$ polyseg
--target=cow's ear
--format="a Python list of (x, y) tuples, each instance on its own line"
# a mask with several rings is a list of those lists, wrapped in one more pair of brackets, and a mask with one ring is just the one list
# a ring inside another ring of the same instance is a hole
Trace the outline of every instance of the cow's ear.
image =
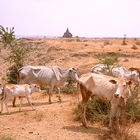
[(113, 80), (109, 80), (109, 82), (113, 83), (111, 84), (116, 84), (118, 82), (116, 81), (112, 79)]
[(130, 80), (126, 82), (129, 86), (130, 85), (132, 84), (132, 81)]

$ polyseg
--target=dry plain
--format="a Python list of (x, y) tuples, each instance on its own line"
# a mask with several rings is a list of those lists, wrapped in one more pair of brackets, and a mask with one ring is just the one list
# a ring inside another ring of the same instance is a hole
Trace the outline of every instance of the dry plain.
[[(48, 96), (44, 94), (42, 90), (42, 93), (35, 93), (33, 96), (33, 100), (36, 110), (32, 111), (30, 107), (26, 103), (26, 99), (22, 112), (18, 112), (18, 101), (16, 108), (12, 108), (11, 103), (8, 104), (10, 105), (9, 110), (11, 111), (10, 115), (4, 114), (0, 115), (0, 134), (1, 136), (5, 135), (13, 138), (17, 140), (92, 140), (90, 139), (100, 140), (100, 137), (105, 134), (109, 129), (102, 124), (98, 123), (91, 123), (89, 129), (86, 129), (82, 127), (80, 122), (74, 120), (73, 110), (77, 103), (77, 95), (73, 94), (71, 95), (67, 95), (64, 93), (62, 93), (62, 103), (57, 102), (57, 98), (54, 94), (52, 98), (53, 102), (52, 104), (48, 104)], [(131, 38), (127, 39), (126, 45), (122, 45), (122, 38), (74, 38), (70, 39), (56, 38), (25, 38), (23, 39), (33, 50), (28, 55), (26, 62), (27, 65), (44, 65), (48, 66), (57, 65), (66, 68), (73, 67), (77, 68), (79, 75), (90, 71), (91, 67), (100, 62), (100, 58), (103, 58), (107, 56), (118, 56), (118, 65), (124, 66), (127, 68), (133, 67), (140, 68), (140, 38)], [(6, 83), (6, 75), (7, 69), (10, 65), (4, 59), (8, 54), (6, 49), (1, 49), (0, 56), (0, 81), (2, 84)], [(137, 123), (132, 126), (132, 129), (138, 138), (140, 139), (140, 124)]]

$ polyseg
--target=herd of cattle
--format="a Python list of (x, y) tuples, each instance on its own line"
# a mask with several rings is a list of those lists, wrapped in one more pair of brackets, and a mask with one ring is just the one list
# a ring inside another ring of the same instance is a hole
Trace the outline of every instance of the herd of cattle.
[(60, 89), (60, 87), (64, 85), (67, 80), (71, 79), (77, 82), (81, 92), (82, 98), (82, 103), (81, 101), (82, 109), (82, 124), (87, 128), (87, 124), (85, 115), (87, 103), (91, 96), (96, 96), (99, 98), (109, 101), (111, 105), (110, 112), (110, 120), (109, 125), (111, 128), (112, 124), (112, 118), (120, 115), (120, 109), (124, 107), (126, 103), (128, 98), (133, 94), (131, 90), (131, 84), (134, 82), (138, 84), (140, 84), (140, 70), (135, 68), (126, 69), (122, 67), (118, 67), (108, 66), (104, 64), (98, 64), (93, 67), (92, 66), (91, 72), (78, 76), (77, 71), (75, 68), (64, 69), (58, 66), (46, 67), (48, 66), (25, 66), (19, 69), (19, 84), (10, 84), (0, 85), (1, 107), (1, 114), (3, 111), (3, 103), (5, 104), (7, 111), (8, 114), (9, 112), (7, 103), (9, 102), (7, 101), (13, 101), (13, 106), (15, 106), (16, 97), (20, 98), (20, 105), (19, 110), (21, 111), (22, 100), (26, 97), (28, 101), (32, 108), (33, 109), (35, 109), (33, 105), (32, 104), (31, 97), (33, 92), (39, 92), (40, 90), (40, 86), (45, 85), (43, 86), (48, 86), (49, 103), (51, 103), (51, 98), (52, 92), (55, 86), (57, 88), (58, 92), (59, 101), (61, 102)]

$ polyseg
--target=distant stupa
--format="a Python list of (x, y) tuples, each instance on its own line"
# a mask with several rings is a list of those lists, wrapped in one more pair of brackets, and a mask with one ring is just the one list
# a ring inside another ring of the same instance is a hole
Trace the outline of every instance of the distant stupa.
[(63, 38), (72, 38), (72, 34), (70, 33), (68, 27), (65, 33), (64, 32)]

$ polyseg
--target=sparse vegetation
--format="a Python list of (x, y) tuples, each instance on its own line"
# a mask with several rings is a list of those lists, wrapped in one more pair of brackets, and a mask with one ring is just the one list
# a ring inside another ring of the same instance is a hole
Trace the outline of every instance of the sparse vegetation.
[(10, 52), (9, 53), (8, 57), (6, 59), (10, 64), (9, 69), (8, 67), (7, 77), (7, 81), (10, 83), (18, 83), (18, 69), (22, 67), (24, 64), (25, 59), (27, 56), (28, 51), (29, 53), (29, 48), (26, 46), (25, 45), (21, 40), (16, 40), (14, 33), (14, 28), (6, 28), (6, 29), (2, 26), (0, 26), (0, 37), (2, 41), (4, 48), (8, 48)]
[[(98, 139), (101, 140), (136, 140), (133, 134), (134, 130), (136, 135), (139, 133), (139, 126), (140, 114), (140, 104), (138, 100), (134, 99), (129, 99), (127, 104), (126, 111), (127, 120), (128, 126), (121, 125), (117, 130), (107, 132), (103, 129), (109, 130), (101, 124), (107, 125), (109, 121), (108, 113), (109, 111), (109, 104), (103, 101), (97, 100), (95, 102), (96, 98), (89, 100), (86, 115), (87, 113), (87, 119), (94, 122), (97, 126), (93, 125), (89, 129), (85, 129), (78, 123), (74, 123), (71, 113), (71, 109), (77, 105), (77, 99), (74, 95), (70, 96), (63, 94), (62, 103), (60, 104), (56, 101), (58, 101), (57, 97), (55, 96), (56, 99), (52, 105), (48, 105), (48, 95), (46, 98), (46, 93), (38, 94), (34, 96), (33, 100), (35, 100), (35, 105), (37, 109), (37, 113), (35, 115), (34, 111), (24, 112), (30, 114), (25, 117), (22, 113), (18, 113), (14, 112), (11, 116), (1, 116), (1, 130), (4, 129), (4, 131), (1, 131), (1, 134), (10, 134), (14, 135), (17, 139), (23, 137), (26, 133), (27, 137), (32, 137), (32, 136), (36, 139), (40, 138), (44, 134), (50, 132), (50, 129), (54, 126), (53, 130), (59, 132), (59, 130), (67, 133), (67, 130), (71, 130), (72, 135), (77, 132), (77, 139), (81, 136), (81, 132), (89, 140), (92, 136), (94, 140), (93, 132), (97, 132), (97, 135), (103, 135), (102, 139)], [(112, 45), (105, 47), (102, 52), (101, 44), (102, 46), (104, 41), (103, 39), (83, 39), (79, 37), (80, 41), (78, 43), (75, 38), (69, 39), (61, 39), (63, 38), (55, 39), (31, 39), (24, 39), (27, 45), (28, 43), (34, 50), (33, 54), (32, 52), (28, 55), (27, 60), (28, 64), (35, 65), (59, 65), (63, 67), (68, 67), (73, 66), (78, 67), (78, 71), (81, 72), (80, 74), (89, 72), (91, 66), (101, 60), (108, 64), (115, 64), (117, 63), (127, 67), (128, 68), (133, 65), (139, 67), (139, 59), (135, 58), (140, 58), (139, 53), (139, 47), (136, 43), (131, 40), (128, 46), (121, 46), (122, 39), (114, 40), (116, 41), (110, 39)], [(1, 74), (5, 73), (7, 67), (9, 68), (13, 63), (12, 61), (10, 64), (8, 59), (5, 67), (3, 64), (3, 58), (8, 56), (10, 49), (2, 49), (1, 54), (1, 68), (2, 66)], [(75, 82), (71, 86), (67, 82), (63, 93), (71, 94), (76, 92)], [(80, 104), (76, 109), (75, 114), (76, 120), (80, 120)], [(137, 50), (133, 51), (131, 48), (133, 44), (137, 46)], [(117, 57), (114, 63), (108, 60), (114, 58), (112, 57)], [(10, 123), (10, 130), (5, 128), (9, 128), (9, 121), (13, 120)], [(10, 140), (12, 136), (4, 136), (9, 138)], [(44, 125), (48, 129), (44, 130)], [(119, 47), (121, 48), (119, 53), (118, 51)], [(27, 103), (24, 107), (28, 107)], [(35, 130), (34, 126), (38, 126)], [(60, 129), (60, 127), (64, 128), (66, 129)], [(16, 117), (16, 119), (11, 119)], [(95, 123), (98, 121), (100, 123)], [(88, 44), (88, 47), (85, 45)], [(13, 69), (13, 73), (15, 73)], [(20, 132), (20, 136), (18, 135)], [(73, 121), (66, 121), (71, 120)], [(24, 48), (24, 42), (23, 45)]]
[(138, 98), (135, 98), (133, 97), (129, 99), (128, 100), (126, 108), (126, 112), (127, 116), (128, 119), (134, 121), (132, 122), (137, 122), (135, 121), (139, 122), (140, 120), (140, 102)]
[[(98, 99), (95, 97), (94, 97), (90, 100), (89, 101), (87, 105), (86, 114), (86, 116), (87, 120), (94, 121), (101, 121), (105, 124), (109, 122), (109, 116), (108, 116), (110, 108), (110, 103), (106, 101)], [(136, 92), (134, 96), (131, 97), (133, 98), (129, 98), (126, 105), (126, 114), (125, 114), (127, 119), (126, 121), (128, 120), (132, 122), (139, 122), (140, 120), (140, 102), (138, 98), (136, 97), (138, 94), (139, 90), (134, 90), (136, 91), (132, 90), (133, 94), (135, 93), (133, 92)], [(81, 106), (79, 105), (77, 105), (76, 109), (75, 107), (74, 113), (76, 116), (76, 118), (80, 118), (79, 114), (80, 115), (82, 115), (78, 112), (81, 112)]]
[(103, 135), (98, 139), (102, 140), (138, 140), (134, 133), (134, 131), (132, 129), (132, 125), (131, 121), (126, 125), (121, 125), (118, 127), (109, 131)]
[(2, 135), (4, 136), (0, 136), (0, 140), (16, 140), (10, 136), (6, 135)]
[(76, 82), (75, 84), (72, 80), (69, 80), (66, 84), (66, 85), (61, 88), (61, 91), (68, 94), (76, 93), (78, 89), (77, 88)]
[(140, 42), (138, 41), (135, 42), (136, 45), (140, 45)]
[(110, 41), (109, 40), (105, 40), (107, 41), (104, 41), (103, 46), (110, 45), (111, 45)]
[(134, 45), (130, 48), (135, 50), (138, 49), (136, 45)]
[(108, 113), (109, 115), (109, 109), (110, 105), (109, 102), (107, 102), (103, 100), (98, 99), (95, 97), (93, 97), (92, 100), (91, 100), (88, 102), (86, 112), (86, 116), (87, 120), (96, 121), (102, 121), (104, 123), (109, 122), (109, 118)]
[(118, 59), (119, 58), (115, 56), (113, 57), (107, 57), (105, 58), (100, 60), (101, 62), (102, 63), (108, 65), (106, 66), (113, 65), (116, 63), (117, 63)]

